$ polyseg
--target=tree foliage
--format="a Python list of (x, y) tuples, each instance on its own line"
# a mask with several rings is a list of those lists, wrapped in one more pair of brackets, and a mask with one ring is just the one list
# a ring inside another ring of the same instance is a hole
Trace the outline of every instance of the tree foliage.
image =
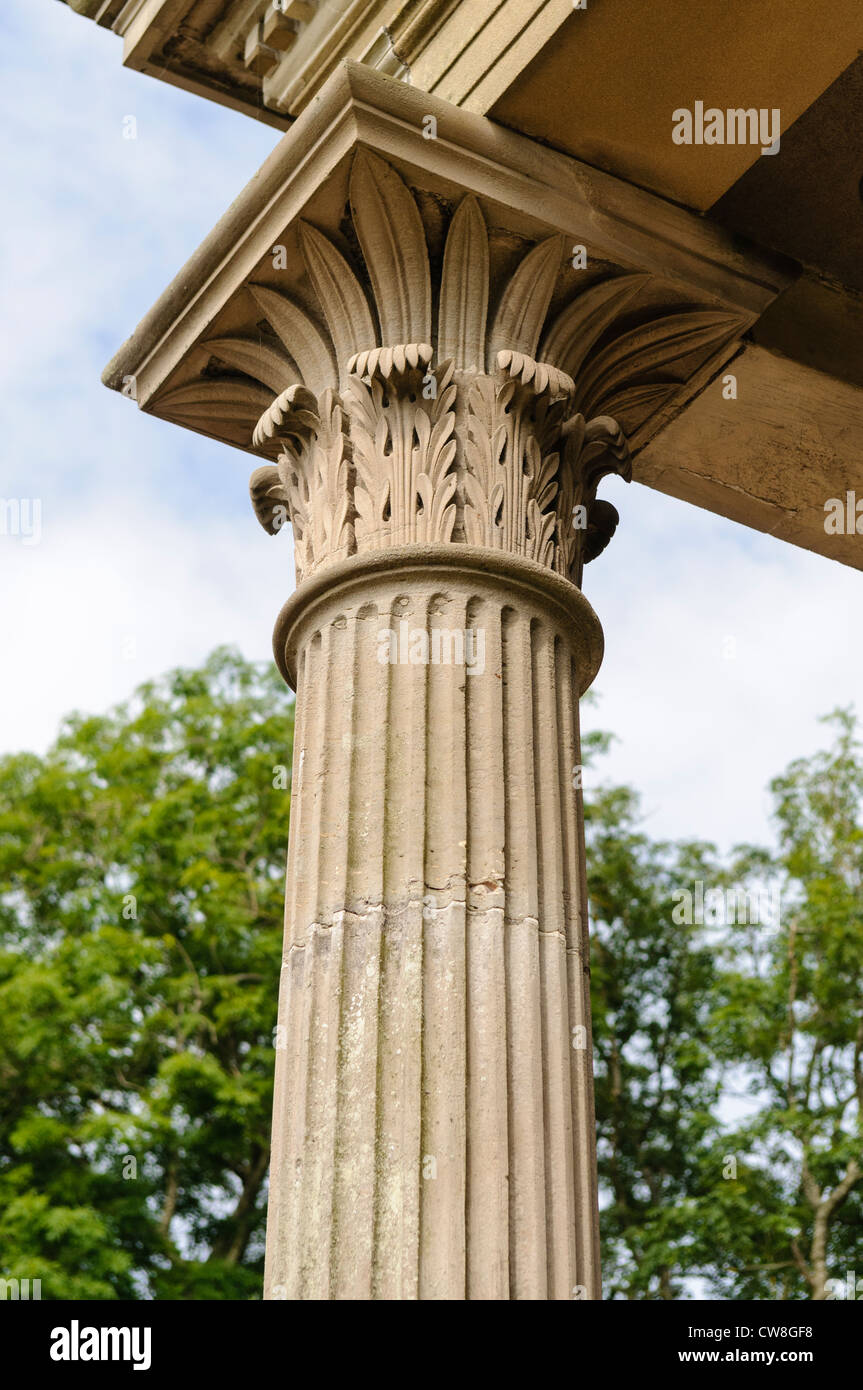
[[(41, 1279), (43, 1298), (258, 1298), (260, 1291), (293, 732), (293, 700), (272, 669), (219, 649), (200, 670), (174, 671), (104, 717), (71, 717), (46, 757), (18, 754), (0, 763), (0, 1277)], [(794, 763), (773, 784), (777, 849), (739, 848), (726, 862), (707, 843), (654, 843), (644, 830), (633, 790), (599, 784), (585, 793), (592, 934), (592, 985), (604, 1271), (607, 1297), (823, 1298), (863, 1260), (863, 895), (863, 762), (851, 713), (832, 715), (833, 746)], [(780, 921), (680, 916), (679, 896), (697, 884), (723, 890), (756, 887), (769, 878), (781, 887)], [(591, 782), (608, 736), (586, 740)]]
[[(836, 712), (828, 721), (836, 733), (832, 747), (795, 762), (771, 784), (778, 851), (742, 845), (722, 864), (712, 846), (653, 844), (639, 831), (637, 801), (627, 789), (606, 789), (587, 801), (598, 1132), (606, 1290), (612, 1295), (632, 1298), (815, 1299), (847, 1296), (859, 1265), (863, 1298), (863, 982), (863, 759), (850, 712)], [(682, 922), (674, 900), (698, 883), (724, 898), (724, 909)], [(758, 906), (768, 894), (779, 911), (771, 915)]]
[(43, 1298), (240, 1298), (257, 1296), (260, 1283), (264, 1191), (267, 1167), (290, 783), (274, 768), (290, 768), (293, 719), (289, 694), (277, 676), (220, 650), (199, 671), (178, 671), (140, 690), (131, 704), (100, 718), (72, 717), (46, 758), (18, 755), (0, 764), (0, 1017), (0, 1261), (7, 1276), (41, 1278)]

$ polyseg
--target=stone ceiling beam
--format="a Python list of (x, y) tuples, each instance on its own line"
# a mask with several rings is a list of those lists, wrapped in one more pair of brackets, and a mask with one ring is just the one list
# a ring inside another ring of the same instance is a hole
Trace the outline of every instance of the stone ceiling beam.
[(678, 144), (671, 139), (672, 113), (701, 99), (707, 107), (780, 110), (783, 135), (858, 56), (863, 45), (863, 16), (858, 0), (834, 0), (828, 25), (813, 25), (814, 11), (810, 0), (747, 0), (746, 5), (693, 4), (691, 0), (662, 0), (661, 6), (632, 0), (587, 0), (585, 11), (570, 9), (563, 23), (532, 63), (518, 72), (497, 99), (471, 108), (560, 150), (700, 211), (706, 211), (762, 157), (758, 143)]

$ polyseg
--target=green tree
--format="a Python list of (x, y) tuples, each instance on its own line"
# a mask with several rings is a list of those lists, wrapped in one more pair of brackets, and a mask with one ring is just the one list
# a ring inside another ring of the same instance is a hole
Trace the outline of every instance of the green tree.
[(729, 1143), (744, 1159), (735, 1222), (726, 1246), (734, 1269), (718, 1282), (730, 1297), (807, 1299), (844, 1296), (827, 1282), (835, 1278), (844, 1291), (848, 1273), (863, 1275), (863, 794), (863, 759), (852, 712), (838, 710), (826, 720), (836, 732), (832, 746), (795, 762), (771, 784), (780, 851), (776, 858), (757, 850), (740, 849), (733, 871), (754, 882), (774, 872), (781, 886), (781, 923), (737, 923), (725, 936), (721, 1001), (714, 1014), (718, 1055), (743, 1078), (752, 1113), (729, 1134)]
[[(41, 1280), (43, 1298), (257, 1298), (260, 1290), (293, 731), (293, 700), (273, 670), (221, 649), (199, 671), (174, 671), (104, 718), (72, 717), (45, 758), (22, 753), (0, 762), (0, 1275)], [(616, 1298), (822, 1298), (859, 1263), (863, 1230), (863, 905), (861, 901), (863, 764), (851, 714), (838, 713), (834, 747), (794, 763), (773, 785), (779, 853), (743, 847), (724, 865), (709, 844), (656, 844), (645, 834), (631, 789), (600, 786), (586, 793), (598, 1143), (605, 1291)], [(774, 877), (781, 882), (782, 921), (697, 921), (675, 911), (682, 890), (757, 886)], [(585, 742), (590, 766), (609, 740), (596, 734)]]
[[(607, 1294), (633, 1298), (822, 1299), (845, 1288), (848, 1273), (863, 1272), (863, 877), (863, 761), (852, 714), (840, 711), (829, 718), (837, 734), (832, 747), (795, 762), (771, 784), (779, 851), (742, 846), (721, 864), (711, 846), (654, 844), (639, 830), (637, 797), (625, 788), (604, 789), (586, 801), (592, 925), (592, 981), (604, 1268)], [(675, 920), (674, 898), (697, 882), (725, 896), (725, 911), (700, 923)], [(762, 912), (766, 889), (775, 907), (778, 887), (779, 920)]]
[[(716, 1114), (721, 1080), (710, 1043), (710, 997), (716, 983), (716, 961), (701, 927), (673, 922), (674, 891), (716, 874), (712, 848), (698, 843), (675, 845), (652, 842), (640, 828), (639, 800), (631, 789), (610, 786), (586, 793), (585, 805), (591, 932), (591, 976), (604, 1290), (607, 1297), (672, 1299), (679, 1296), (692, 1269), (692, 1198), (702, 1190), (719, 1127)], [(597, 737), (586, 743), (589, 765), (608, 742)]]
[(221, 649), (198, 671), (180, 670), (141, 688), (129, 704), (104, 717), (72, 717), (45, 758), (24, 754), (0, 762), (0, 1178), (0, 1275), (42, 1279), (42, 1298), (243, 1298), (259, 1296), (290, 786), (293, 698), (270, 667), (255, 667)]

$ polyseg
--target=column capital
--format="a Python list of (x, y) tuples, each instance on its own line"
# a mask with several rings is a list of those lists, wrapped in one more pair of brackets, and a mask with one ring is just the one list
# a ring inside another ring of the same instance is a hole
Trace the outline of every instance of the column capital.
[(347, 63), (337, 71), (112, 363), (105, 378), (151, 413), (245, 449), (259, 459), (250, 484), (255, 513), (270, 534), (291, 518), (299, 581), (353, 554), (408, 544), (472, 544), (532, 560), (580, 584), (583, 564), (604, 549), (617, 522), (613, 506), (595, 499), (598, 482), (608, 472), (632, 477), (632, 457), (740, 347), (742, 335), (778, 290), (769, 268), (684, 211), (390, 78)]
[[(581, 564), (604, 548), (616, 517), (609, 505), (595, 505), (596, 485), (610, 471), (632, 476), (624, 431), (609, 414), (590, 417), (590, 407), (614, 394), (617, 362), (573, 380), (591, 345), (641, 289), (645, 276), (623, 275), (602, 280), (548, 314), (567, 254), (563, 236), (556, 233), (509, 257), (511, 264), (494, 282), (489, 230), (477, 197), (468, 193), (456, 203), (445, 234), (440, 268), (433, 284), (428, 234), (413, 194), (394, 166), (361, 148), (352, 160), (349, 187), (350, 222), (372, 295), (334, 242), (303, 221), (297, 236), (318, 312), (314, 317), (295, 299), (256, 284), (250, 290), (304, 380), (324, 387), (318, 396), (304, 384), (288, 385), (262, 414), (252, 434), (254, 448), (277, 453), (277, 463), (255, 469), (251, 481), (252, 504), (263, 527), (273, 534), (289, 516), (293, 523), (298, 581), (347, 555), (407, 544), (469, 543), (526, 557), (579, 582)], [(253, 366), (245, 342), (223, 339), (211, 345), (237, 363)]]

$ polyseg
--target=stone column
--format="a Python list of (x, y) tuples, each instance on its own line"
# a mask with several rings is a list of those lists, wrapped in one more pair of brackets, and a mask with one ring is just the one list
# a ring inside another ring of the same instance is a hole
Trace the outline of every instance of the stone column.
[[(631, 474), (631, 461), (701, 390), (716, 390), (753, 324), (787, 281), (770, 266), (688, 212), (365, 65), (342, 63), (108, 367), (104, 379), (152, 414), (254, 454), (254, 512), (270, 534), (292, 526), (298, 587), (276, 626), (275, 656), (298, 701), (266, 1279), (267, 1297), (599, 1298), (599, 1283), (577, 701), (599, 666), (601, 631), (581, 592), (583, 568), (610, 541), (618, 516), (595, 492), (604, 473)], [(726, 506), (694, 461), (688, 471), (652, 467), (653, 485), (709, 506)]]
[(599, 665), (599, 623), (578, 590), (533, 562), (467, 547), (417, 546), (347, 560), (301, 589), (283, 612), (278, 631), (297, 683), (298, 705), (271, 1189), (268, 1284), (290, 1298), (570, 1298), (577, 1284), (599, 1293), (581, 817), (572, 771), (578, 763), (578, 695)]
[[(594, 499), (600, 476), (628, 469), (624, 436), (607, 416), (587, 423), (574, 407), (575, 382), (536, 355), (563, 249), (558, 236), (538, 243), (511, 273), (490, 323), (488, 239), (480, 206), (467, 196), (451, 220), (434, 294), (423, 227), (408, 188), (389, 165), (362, 150), (355, 158), (351, 189), (353, 219), (379, 314), (381, 347), (354, 274), (333, 244), (309, 226), (299, 232), (307, 269), (324, 306), (340, 376), (338, 390), (295, 385), (282, 392), (258, 422), (254, 444), (278, 459), (252, 474), (252, 502), (268, 531), (293, 522), (299, 586), (276, 623), (275, 659), (298, 696), (268, 1230), (266, 1297), (296, 1299), (560, 1299), (600, 1297), (583, 824), (579, 786), (578, 700), (602, 659), (602, 629), (579, 587), (583, 563), (601, 550), (616, 525), (615, 509)], [(317, 350), (295, 304), (288, 311), (260, 290), (270, 322), (282, 322), (292, 352)]]

